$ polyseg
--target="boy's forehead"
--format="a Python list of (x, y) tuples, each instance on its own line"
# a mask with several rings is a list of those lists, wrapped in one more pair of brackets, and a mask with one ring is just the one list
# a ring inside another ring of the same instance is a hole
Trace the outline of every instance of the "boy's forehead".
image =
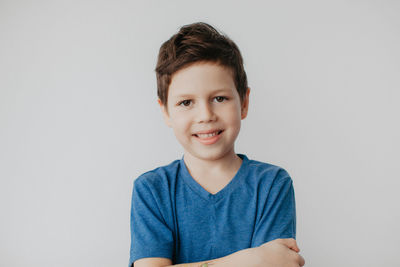
[(195, 95), (207, 93), (229, 93), (236, 89), (233, 79), (232, 71), (228, 68), (216, 64), (208, 63), (201, 64), (195, 64), (180, 70), (173, 75), (171, 81), (169, 88), (169, 93), (170, 97), (179, 97)]
[[(195, 95), (200, 94), (206, 90), (197, 91), (195, 91), (191, 90), (190, 93), (188, 89), (185, 93), (185, 90), (181, 90), (181, 92), (180, 93), (176, 92), (174, 95), (172, 92), (173, 97), (190, 97)], [(216, 93), (231, 93), (232, 91), (232, 89), (230, 88), (221, 88), (219, 89), (211, 90), (207, 90), (207, 92)]]

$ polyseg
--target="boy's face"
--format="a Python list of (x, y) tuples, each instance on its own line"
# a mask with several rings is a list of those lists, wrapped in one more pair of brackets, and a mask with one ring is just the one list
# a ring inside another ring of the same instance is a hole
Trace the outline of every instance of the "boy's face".
[[(231, 70), (214, 63), (206, 62), (199, 62), (180, 70), (173, 74), (169, 89), (168, 96), (167, 111), (165, 106), (158, 100), (162, 110), (166, 124), (173, 129), (176, 137), (186, 152), (197, 158), (205, 160), (215, 160), (234, 152), (234, 143), (239, 133), (241, 124), (241, 120), (247, 116), (248, 106), (248, 98), (250, 90), (248, 87), (245, 99), (241, 105), (239, 95), (236, 89)], [(216, 136), (206, 135), (204, 133), (211, 133)]]

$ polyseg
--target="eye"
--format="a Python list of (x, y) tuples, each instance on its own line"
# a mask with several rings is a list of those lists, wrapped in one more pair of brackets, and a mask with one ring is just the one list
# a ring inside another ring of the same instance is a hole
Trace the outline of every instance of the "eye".
[(183, 103), (183, 106), (187, 106), (185, 107), (189, 106), (189, 105), (191, 101), (192, 100), (184, 100), (180, 102), (179, 101), (178, 106), (182, 106)]
[(218, 96), (214, 98), (218, 101), (216, 102), (219, 102), (220, 103), (224, 101), (224, 100), (228, 100), (228, 98), (223, 96)]

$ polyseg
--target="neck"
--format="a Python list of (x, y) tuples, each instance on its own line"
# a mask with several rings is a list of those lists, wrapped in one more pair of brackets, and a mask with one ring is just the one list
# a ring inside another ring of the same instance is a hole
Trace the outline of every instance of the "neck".
[(229, 174), (236, 174), (243, 160), (234, 152), (234, 148), (230, 151), (223, 156), (219, 158), (213, 159), (205, 159), (199, 158), (194, 156), (189, 153), (184, 153), (184, 162), (192, 176), (197, 178), (202, 177), (213, 177), (217, 176), (221, 177), (221, 174), (226, 174), (230, 176)]

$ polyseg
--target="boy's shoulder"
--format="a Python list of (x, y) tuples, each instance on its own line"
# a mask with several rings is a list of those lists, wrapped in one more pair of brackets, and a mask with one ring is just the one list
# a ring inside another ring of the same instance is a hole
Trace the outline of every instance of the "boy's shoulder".
[(250, 164), (252, 168), (266, 169), (265, 170), (271, 171), (279, 169), (283, 169), (283, 168), (277, 165), (264, 161), (253, 159), (248, 159), (249, 163), (249, 166)]
[(264, 180), (269, 183), (274, 181), (281, 180), (291, 180), (291, 179), (290, 175), (286, 169), (280, 166), (264, 161), (257, 160), (253, 159), (249, 159), (247, 164), (249, 171), (254, 179), (260, 180)]
[(140, 175), (135, 179), (134, 184), (137, 185), (148, 184), (154, 186), (161, 186), (165, 181), (174, 177), (176, 177), (177, 172), (178, 172), (180, 163), (180, 159), (176, 159), (168, 164), (163, 165), (150, 170), (145, 172)]

